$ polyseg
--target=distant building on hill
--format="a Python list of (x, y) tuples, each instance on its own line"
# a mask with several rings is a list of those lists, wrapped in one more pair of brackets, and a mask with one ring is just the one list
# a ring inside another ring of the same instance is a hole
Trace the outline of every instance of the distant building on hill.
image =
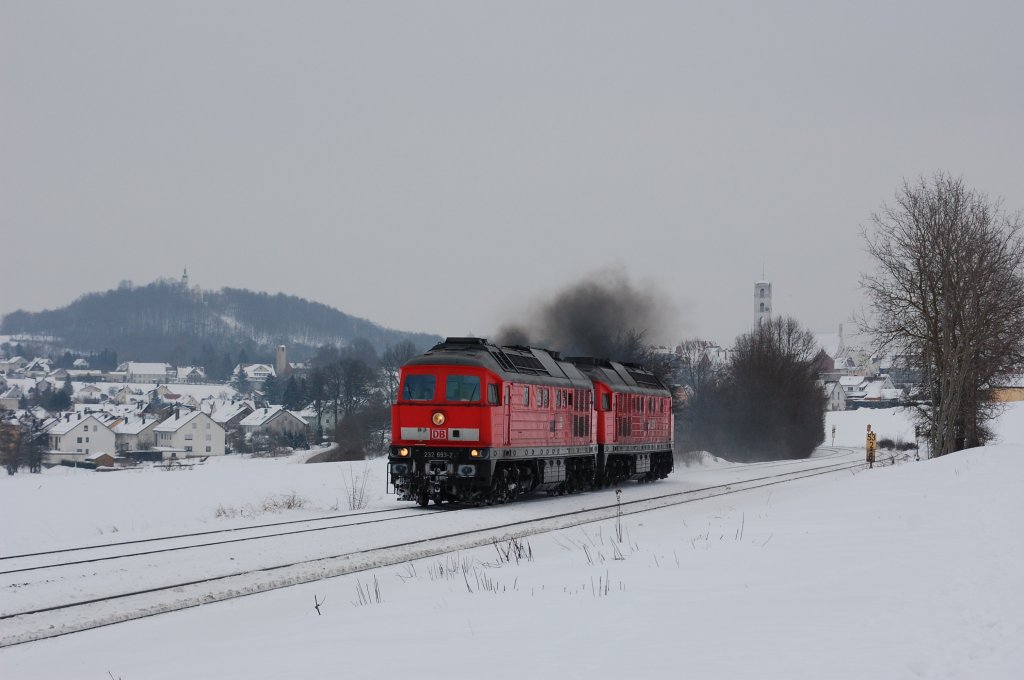
[(760, 324), (769, 318), (772, 313), (772, 284), (768, 281), (762, 280), (755, 283), (755, 289), (754, 293), (756, 322)]

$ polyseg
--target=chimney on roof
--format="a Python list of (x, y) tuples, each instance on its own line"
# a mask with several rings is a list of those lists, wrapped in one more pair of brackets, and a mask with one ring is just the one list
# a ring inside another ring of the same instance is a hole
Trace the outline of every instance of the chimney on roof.
[(180, 410), (176, 408), (175, 411), (175, 418), (176, 420), (179, 419), (180, 414)]

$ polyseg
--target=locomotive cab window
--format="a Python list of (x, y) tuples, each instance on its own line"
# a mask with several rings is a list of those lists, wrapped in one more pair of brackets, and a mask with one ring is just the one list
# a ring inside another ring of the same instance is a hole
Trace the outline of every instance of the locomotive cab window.
[(491, 383), (487, 385), (488, 391), (488, 404), (493, 405), (499, 405), (499, 388), (497, 384)]
[(430, 375), (407, 375), (402, 390), (402, 399), (413, 401), (429, 401), (434, 399), (436, 383), (436, 376)]
[(479, 376), (449, 375), (446, 381), (446, 400), (450, 402), (472, 402), (479, 401), (481, 393), (480, 380)]
[(602, 411), (611, 411), (611, 395), (606, 393), (607, 394), (602, 394)]

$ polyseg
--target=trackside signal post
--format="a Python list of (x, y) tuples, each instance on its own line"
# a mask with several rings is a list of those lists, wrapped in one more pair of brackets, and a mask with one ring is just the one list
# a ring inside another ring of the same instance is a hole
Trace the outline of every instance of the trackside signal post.
[(866, 461), (871, 469), (872, 468), (875, 461), (875, 454), (877, 446), (877, 434), (872, 431), (870, 423), (867, 425), (866, 444)]

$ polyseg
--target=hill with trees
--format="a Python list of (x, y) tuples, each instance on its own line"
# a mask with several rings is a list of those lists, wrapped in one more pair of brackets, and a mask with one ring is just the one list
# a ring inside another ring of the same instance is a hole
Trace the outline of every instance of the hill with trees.
[(272, 359), (275, 346), (287, 344), (291, 361), (311, 357), (323, 345), (345, 346), (360, 338), (379, 346), (391, 346), (406, 340), (423, 349), (440, 340), (437, 336), (393, 330), (350, 315), (323, 304), (280, 293), (274, 295), (242, 289), (224, 288), (218, 291), (204, 291), (170, 280), (162, 279), (139, 287), (127, 282), (112, 290), (86, 294), (63, 308), (38, 312), (18, 311), (6, 315), (0, 322), (0, 333), (45, 339), (48, 351), (72, 351), (86, 353), (108, 350), (125, 359), (211, 366), (244, 352), (253, 361)]

